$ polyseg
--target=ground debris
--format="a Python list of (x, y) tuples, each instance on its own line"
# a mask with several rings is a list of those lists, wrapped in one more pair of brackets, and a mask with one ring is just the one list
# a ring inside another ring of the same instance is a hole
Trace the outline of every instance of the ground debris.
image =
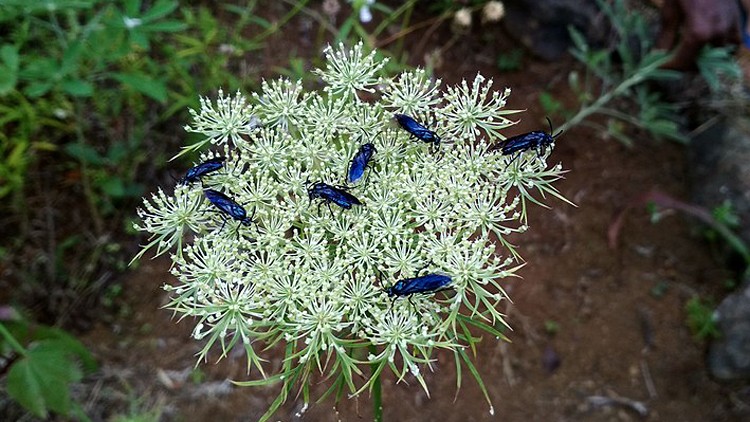
[(608, 396), (595, 395), (587, 397), (586, 401), (589, 406), (596, 408), (608, 406), (620, 406), (634, 411), (642, 417), (648, 416), (649, 411), (646, 405), (642, 402), (637, 401), (622, 397), (616, 396), (612, 397)]

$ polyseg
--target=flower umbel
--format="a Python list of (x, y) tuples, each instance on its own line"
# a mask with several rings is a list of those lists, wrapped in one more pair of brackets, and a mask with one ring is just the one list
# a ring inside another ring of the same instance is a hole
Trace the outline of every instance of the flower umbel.
[[(167, 307), (180, 315), (198, 318), (193, 337), (206, 343), (199, 356), (204, 359), (213, 345), (220, 345), (222, 358), (234, 347), (244, 347), (250, 372), (255, 367), (264, 379), (236, 384), (255, 385), (283, 382), (279, 405), (297, 384), (307, 399), (311, 376), (318, 374), (333, 386), (355, 395), (371, 387), (387, 367), (400, 380), (415, 380), (429, 393), (423, 370), (431, 368), (437, 348), (453, 351), (457, 365), (467, 365), (489, 401), (489, 396), (465, 349), (480, 340), (474, 331), (483, 331), (498, 339), (508, 327), (498, 305), (508, 299), (502, 284), (524, 265), (506, 236), (527, 229), (526, 201), (540, 203), (532, 194), (551, 195), (564, 199), (552, 184), (564, 174), (561, 165), (546, 165), (553, 146), (540, 158), (535, 150), (519, 152), (520, 157), (503, 156), (489, 145), (505, 137), (500, 131), (515, 123), (504, 116), (516, 112), (503, 109), (510, 91), (491, 91), (492, 81), (478, 75), (470, 85), (465, 81), (441, 94), (438, 81), (431, 81), (422, 70), (407, 72), (389, 80), (378, 75), (384, 64), (373, 53), (365, 54), (361, 43), (349, 50), (327, 48), (327, 69), (317, 71), (326, 86), (320, 93), (303, 93), (301, 84), (282, 79), (263, 83), (250, 105), (241, 93), (226, 99), (220, 91), (216, 106), (206, 98), (187, 129), (207, 137), (200, 145), (221, 144), (226, 169), (203, 178), (203, 184), (226, 194), (253, 216), (253, 224), (242, 224), (217, 211), (204, 198), (200, 184), (178, 186), (170, 196), (161, 189), (138, 212), (143, 222), (135, 228), (150, 234), (150, 241), (137, 257), (153, 247), (158, 255), (172, 249), (176, 286), (165, 286), (172, 296)], [(347, 209), (308, 196), (308, 188), (318, 182), (341, 186), (353, 155), (366, 141), (374, 144), (376, 152), (363, 178), (351, 187), (338, 187), (362, 203)], [(391, 298), (396, 282), (428, 274), (451, 278), (448, 291)], [(394, 112), (412, 115), (446, 142), (432, 146), (415, 139), (392, 121)], [(284, 362), (268, 377), (263, 357), (276, 344), (284, 345)], [(190, 245), (182, 238), (191, 231)], [(357, 95), (367, 91), (367, 102)]]
[(186, 147), (175, 158), (194, 150), (201, 150), (207, 143), (218, 144), (223, 144), (228, 141), (235, 145), (241, 140), (241, 136), (251, 133), (257, 126), (257, 120), (253, 114), (253, 106), (247, 103), (247, 98), (238, 92), (233, 96), (225, 97), (223, 90), (219, 89), (215, 107), (208, 98), (200, 98), (201, 109), (197, 111), (193, 109), (189, 110), (194, 121), (193, 125), (187, 125), (183, 128), (189, 132), (199, 133), (207, 137), (202, 141)]
[(378, 82), (377, 73), (387, 64), (388, 60), (375, 61), (375, 51), (365, 56), (363, 52), (363, 43), (360, 42), (351, 49), (347, 51), (341, 43), (336, 51), (330, 45), (324, 52), (328, 61), (326, 70), (315, 69), (327, 85), (326, 89), (332, 95), (336, 96), (340, 95), (347, 99), (352, 98), (358, 100), (357, 91), (375, 92), (371, 87)]

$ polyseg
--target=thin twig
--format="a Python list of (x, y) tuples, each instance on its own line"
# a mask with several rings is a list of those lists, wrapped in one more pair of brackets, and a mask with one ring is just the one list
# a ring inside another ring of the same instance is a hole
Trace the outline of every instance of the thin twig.
[(651, 399), (654, 399), (658, 397), (657, 391), (656, 391), (647, 361), (645, 359), (640, 362), (641, 371), (644, 379), (645, 385)]
[(645, 404), (641, 402), (622, 397), (596, 396), (587, 396), (587, 402), (594, 407), (615, 406), (621, 406), (633, 410), (641, 416), (644, 417), (648, 415), (649, 411)]

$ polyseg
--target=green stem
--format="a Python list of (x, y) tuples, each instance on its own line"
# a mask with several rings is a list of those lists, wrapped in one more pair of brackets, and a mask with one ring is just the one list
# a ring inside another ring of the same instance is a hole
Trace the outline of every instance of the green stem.
[(602, 95), (593, 103), (579, 110), (577, 114), (558, 129), (566, 131), (575, 126), (591, 115), (595, 113), (611, 100), (615, 97), (621, 95), (631, 87), (640, 83), (650, 78), (652, 72), (658, 68), (670, 58), (664, 57), (638, 70), (631, 76), (621, 82), (618, 86)]
[[(382, 390), (380, 374), (380, 371), (378, 371), (378, 364), (372, 366), (372, 371), (374, 379), (372, 382), (373, 418), (374, 422), (383, 422)], [(377, 350), (375, 346), (371, 344), (369, 347), (369, 349), (372, 354), (376, 354)]]
[(7, 342), (19, 355), (23, 356), (27, 356), (27, 351), (16, 339), (7, 329), (4, 324), (0, 323), (0, 334)]

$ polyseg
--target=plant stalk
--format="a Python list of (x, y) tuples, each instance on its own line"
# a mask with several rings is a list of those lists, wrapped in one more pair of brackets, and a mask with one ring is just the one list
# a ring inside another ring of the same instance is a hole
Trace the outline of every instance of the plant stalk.
[[(27, 351), (7, 329), (3, 323), (0, 323), (0, 334), (11, 347), (15, 352), (22, 356), (27, 356)], [(378, 391), (379, 389), (379, 381), (378, 383)]]
[[(373, 422), (383, 422), (382, 390), (381, 379), (381, 373), (377, 370), (378, 365), (373, 365), (372, 368), (373, 377), (376, 378), (373, 380), (372, 389), (373, 413)], [(374, 345), (370, 344), (369, 349), (371, 353), (376, 354), (377, 351)]]
[(577, 114), (560, 127), (558, 129), (563, 131), (567, 131), (572, 127), (578, 124), (590, 115), (595, 113), (606, 104), (615, 97), (620, 95), (628, 90), (629, 88), (650, 78), (651, 72), (657, 69), (670, 58), (666, 56), (637, 71), (628, 78), (621, 82), (618, 86), (602, 95), (593, 103), (579, 110)]

